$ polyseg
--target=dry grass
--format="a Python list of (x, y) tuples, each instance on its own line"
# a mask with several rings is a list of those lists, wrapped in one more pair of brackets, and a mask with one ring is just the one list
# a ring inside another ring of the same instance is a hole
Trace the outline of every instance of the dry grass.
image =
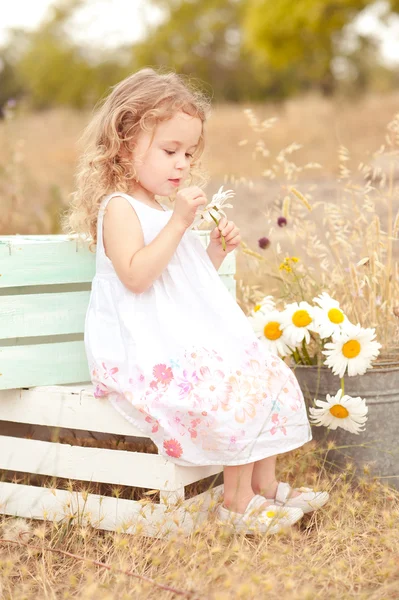
[[(187, 537), (176, 534), (167, 539), (156, 539), (99, 531), (83, 524), (71, 526), (66, 523), (46, 523), (3, 517), (1, 537), (12, 541), (0, 543), (0, 598), (17, 600), (36, 597), (43, 598), (126, 599), (175, 598), (182, 597), (212, 600), (267, 598), (271, 600), (285, 598), (296, 600), (327, 598), (386, 600), (399, 598), (397, 549), (399, 545), (399, 492), (385, 487), (371, 476), (366, 465), (362, 475), (355, 480), (350, 464), (343, 472), (331, 472), (325, 450), (311, 442), (300, 449), (285, 455), (279, 469), (279, 478), (295, 484), (308, 484), (330, 490), (331, 500), (324, 508), (305, 517), (287, 533), (271, 536), (244, 537), (232, 534), (216, 525), (212, 514), (207, 524)], [(176, 592), (159, 589), (158, 585), (171, 586)], [(150, 578), (146, 582), (137, 577)]]
[[(0, 195), (6, 209), (0, 217), (0, 234), (13, 233), (32, 234), (57, 232), (59, 205), (67, 202), (74, 185), (73, 177), (78, 151), (77, 141), (90, 115), (65, 109), (58, 109), (32, 114), (22, 115), (8, 123), (0, 122)], [(340, 172), (336, 149), (342, 144), (350, 149), (354, 164), (365, 161), (383, 141), (386, 124), (397, 111), (399, 93), (387, 95), (367, 96), (357, 101), (340, 100), (330, 101), (314, 96), (288, 101), (281, 105), (265, 104), (252, 107), (261, 120), (274, 117), (278, 119), (276, 125), (268, 132), (267, 145), (272, 156), (295, 141), (302, 145), (301, 162), (321, 162), (323, 169), (311, 173), (312, 181), (330, 182)], [(239, 214), (244, 233), (248, 231), (247, 224), (253, 221), (253, 212), (260, 221), (263, 206), (271, 203), (275, 188), (262, 176), (263, 162), (258, 155), (255, 161), (252, 149), (258, 135), (249, 129), (243, 111), (248, 106), (216, 105), (208, 125), (208, 146), (204, 160), (211, 179), (209, 190), (213, 190), (225, 176), (253, 178), (255, 182), (255, 191), (250, 195), (245, 187), (239, 190), (243, 209)], [(309, 173), (305, 173), (301, 178), (309, 178)], [(246, 140), (248, 145), (239, 145)]]
[[(376, 328), (385, 353), (399, 344), (399, 265), (397, 260), (399, 255), (399, 113), (387, 124), (384, 143), (357, 165), (348, 149), (342, 145), (338, 149), (339, 174), (334, 180), (334, 196), (330, 198), (323, 197), (323, 190), (317, 182), (303, 180), (303, 174), (320, 170), (320, 165), (301, 161), (302, 147), (294, 142), (273, 155), (267, 148), (267, 141), (275, 124), (269, 120), (262, 121), (253, 111), (247, 110), (250, 129), (258, 134), (254, 149), (266, 166), (262, 174), (274, 186), (275, 198), (263, 209), (264, 229), (271, 244), (265, 252), (243, 243), (243, 255), (247, 257), (244, 281), (240, 281), (240, 298), (243, 308), (258, 303), (266, 293), (275, 295), (279, 303), (289, 303), (304, 300), (312, 304), (313, 298), (322, 292), (326, 292), (339, 301), (344, 312), (352, 322)], [(286, 226), (278, 225), (279, 216), (286, 219)]]

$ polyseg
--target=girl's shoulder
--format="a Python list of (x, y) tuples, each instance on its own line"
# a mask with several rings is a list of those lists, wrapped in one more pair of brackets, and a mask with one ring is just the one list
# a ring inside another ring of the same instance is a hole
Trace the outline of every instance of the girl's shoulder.
[(106, 206), (111, 199), (115, 197), (121, 197), (126, 199), (130, 203), (133, 208), (151, 215), (151, 212), (168, 213), (172, 212), (170, 208), (169, 208), (163, 203), (158, 202), (160, 209), (152, 207), (131, 195), (124, 192), (115, 191), (109, 194), (104, 197), (100, 204), (100, 210), (104, 210)]

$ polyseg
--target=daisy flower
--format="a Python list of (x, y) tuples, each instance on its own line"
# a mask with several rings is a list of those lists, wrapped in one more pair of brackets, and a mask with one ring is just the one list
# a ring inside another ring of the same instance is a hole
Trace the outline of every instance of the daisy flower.
[(327, 358), (324, 364), (331, 368), (334, 374), (342, 378), (347, 370), (348, 376), (363, 375), (371, 365), (372, 360), (378, 356), (381, 344), (372, 340), (375, 336), (375, 329), (371, 328), (363, 329), (360, 324), (354, 325), (348, 322), (343, 330), (333, 337), (333, 341), (325, 344), (325, 349), (321, 351)]
[(264, 345), (266, 349), (283, 357), (288, 356), (291, 352), (287, 344), (284, 332), (282, 329), (282, 313), (277, 310), (273, 310), (263, 311), (261, 308), (248, 318), (253, 328), (255, 333)]
[(295, 302), (287, 305), (282, 313), (282, 322), (281, 322), (287, 342), (292, 346), (296, 346), (301, 343), (305, 338), (307, 344), (310, 340), (310, 335), (309, 331), (315, 331), (314, 316), (314, 308), (307, 301), (300, 301), (299, 303)]
[(335, 396), (326, 395), (326, 401), (315, 399), (316, 408), (309, 407), (310, 419), (316, 426), (325, 426), (333, 431), (339, 427), (352, 433), (357, 434), (364, 430), (364, 425), (367, 419), (367, 414), (368, 410), (365, 400), (360, 397), (355, 398), (348, 395), (342, 395), (342, 389), (340, 389)]
[(227, 190), (223, 191), (223, 186), (221, 186), (216, 194), (214, 194), (210, 203), (201, 211), (197, 213), (191, 228), (195, 228), (199, 226), (200, 223), (204, 222), (212, 223), (213, 220), (218, 224), (220, 216), (224, 216), (227, 217), (223, 209), (234, 207), (230, 204), (225, 202), (236, 194), (233, 190)]
[(314, 307), (314, 319), (318, 334), (320, 335), (321, 339), (326, 339), (341, 331), (342, 327), (346, 325), (349, 322), (346, 316), (340, 308), (339, 301), (332, 299), (325, 291), (317, 297), (313, 298), (313, 301), (320, 306)]
[(268, 295), (263, 298), (259, 303), (255, 305), (250, 314), (250, 316), (255, 316), (255, 315), (258, 311), (265, 312), (269, 312), (276, 309), (275, 303), (273, 297), (274, 296)]

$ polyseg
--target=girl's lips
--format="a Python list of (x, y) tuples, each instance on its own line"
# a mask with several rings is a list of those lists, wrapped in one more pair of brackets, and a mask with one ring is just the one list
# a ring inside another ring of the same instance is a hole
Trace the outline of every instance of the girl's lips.
[(169, 180), (173, 185), (178, 186), (180, 183), (180, 179), (169, 179)]

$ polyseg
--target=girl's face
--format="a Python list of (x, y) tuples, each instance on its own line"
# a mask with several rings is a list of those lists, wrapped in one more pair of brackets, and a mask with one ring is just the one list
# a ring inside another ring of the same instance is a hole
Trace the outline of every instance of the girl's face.
[(135, 196), (144, 200), (154, 200), (154, 195), (168, 196), (182, 184), (189, 171), (193, 153), (198, 145), (202, 130), (202, 122), (200, 118), (191, 116), (179, 110), (171, 119), (159, 123), (153, 132), (140, 131), (133, 153), (133, 163), (138, 180), (134, 188)]

